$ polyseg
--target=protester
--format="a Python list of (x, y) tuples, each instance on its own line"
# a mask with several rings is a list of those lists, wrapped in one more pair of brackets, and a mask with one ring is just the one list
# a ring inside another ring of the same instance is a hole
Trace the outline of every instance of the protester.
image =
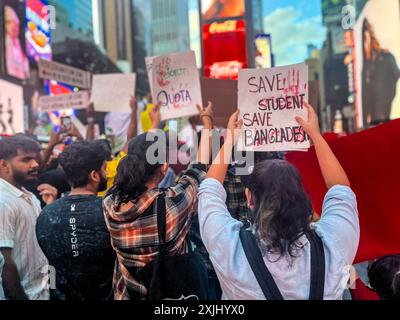
[(54, 150), (57, 146), (62, 145), (64, 138), (60, 131), (52, 129), (49, 142), (46, 148), (41, 151), (38, 161), (39, 165), (38, 175), (38, 179), (30, 182), (25, 185), (26, 189), (31, 192), (40, 200), (42, 209), (50, 202), (43, 200), (41, 193), (43, 189), (49, 193), (49, 191), (56, 195), (51, 201), (53, 201), (61, 197), (66, 192), (70, 191), (70, 188), (64, 172), (59, 168), (58, 159), (53, 156)]
[[(283, 159), (284, 157), (282, 153), (274, 152), (251, 152), (253, 153), (247, 152), (244, 160), (238, 161), (229, 166), (225, 179), (223, 184), (227, 194), (226, 203), (228, 210), (232, 217), (240, 221), (245, 224), (249, 222), (254, 222), (254, 217), (246, 204), (245, 188), (244, 185), (246, 179), (251, 172), (251, 170), (254, 166), (262, 161), (270, 159)], [(247, 175), (243, 174), (237, 174), (236, 171), (240, 169), (240, 170), (246, 171)]]
[[(199, 163), (193, 164), (181, 177), (175, 186), (164, 190), (158, 188), (168, 169), (168, 163), (164, 161), (151, 164), (146, 157), (148, 150), (153, 147), (157, 140), (154, 132), (149, 132), (135, 138), (129, 143), (128, 154), (120, 163), (114, 186), (110, 190), (104, 201), (104, 213), (118, 259), (114, 275), (114, 292), (116, 300), (145, 299), (148, 291), (140, 282), (136, 275), (139, 270), (154, 260), (158, 255), (160, 242), (158, 238), (157, 219), (154, 207), (157, 198), (165, 197), (166, 209), (166, 223), (168, 227), (166, 231), (166, 239), (168, 255), (180, 255), (186, 252), (186, 240), (191, 220), (195, 212), (198, 188), (206, 172), (206, 165), (210, 159), (211, 147), (207, 137), (202, 138), (198, 159)], [(200, 110), (203, 123), (206, 129), (212, 129), (212, 106), (210, 105), (204, 110)], [(158, 121), (160, 120), (160, 109), (156, 106), (156, 113)], [(165, 144), (161, 143), (160, 147), (165, 148)]]
[(373, 263), (369, 269), (368, 274), (370, 282), (370, 286), (374, 289), (381, 299), (382, 300), (400, 300), (400, 254), (395, 255), (386, 256), (377, 260)]
[[(296, 119), (314, 143), (322, 174), (329, 190), (326, 195), (321, 219), (316, 224), (310, 224), (313, 213), (311, 203), (302, 186), (300, 175), (294, 167), (284, 160), (268, 160), (257, 164), (248, 180), (246, 195), (248, 206), (257, 215), (252, 230), (257, 240), (258, 248), (263, 254), (263, 262), (268, 269), (283, 299), (308, 299), (310, 291), (310, 243), (307, 239), (313, 237), (313, 229), (322, 241), (326, 264), (325, 280), (323, 294), (323, 299), (341, 299), (349, 276), (349, 270), (356, 254), (360, 233), (356, 199), (345, 172), (320, 133), (317, 117), (312, 107), (306, 103), (309, 113), (308, 122), (298, 117)], [(238, 111), (231, 118), (228, 125), (228, 138), (210, 169), (199, 190), (199, 217), (201, 234), (221, 284), (225, 299), (266, 299), (248, 261), (240, 239), (240, 230), (243, 224), (230, 216), (225, 203), (226, 193), (222, 185), (229, 165), (223, 159), (229, 158), (238, 137), (237, 129), (243, 125), (237, 121)]]
[[(109, 190), (113, 184), (117, 173), (117, 168), (121, 160), (125, 157), (127, 153), (128, 145), (129, 141), (137, 135), (137, 127), (138, 129), (137, 120), (137, 101), (133, 96), (130, 101), (131, 117), (127, 132), (127, 140), (125, 144), (119, 153), (114, 157), (108, 158), (107, 167), (107, 190)], [(99, 196), (105, 197), (106, 191), (99, 192)], [(108, 143), (109, 150), (112, 157), (112, 148)], [(95, 106), (92, 104), (93, 111)]]
[(23, 187), (26, 183), (37, 179), (39, 165), (37, 160), (40, 150), (38, 143), (31, 139), (23, 136), (16, 136), (0, 139), (0, 252), (4, 258), (4, 264), (2, 277), (4, 292), (7, 299), (14, 300), (23, 300), (27, 299), (34, 300), (45, 300), (49, 298), (49, 294), (47, 286), (48, 279), (47, 270), (48, 262), (37, 242), (35, 231), (36, 220), (41, 210), (39, 200)]
[(112, 275), (115, 262), (115, 252), (111, 246), (110, 237), (104, 218), (101, 198), (97, 196), (97, 193), (105, 190), (107, 186), (106, 162), (108, 155), (100, 144), (92, 142), (75, 142), (60, 155), (60, 164), (68, 178), (72, 189), (70, 194), (45, 207), (39, 217), (37, 222), (36, 231), (39, 244), (52, 266), (56, 268), (56, 284), (55, 289), (51, 291), (51, 298), (55, 300), (107, 300), (112, 298)]

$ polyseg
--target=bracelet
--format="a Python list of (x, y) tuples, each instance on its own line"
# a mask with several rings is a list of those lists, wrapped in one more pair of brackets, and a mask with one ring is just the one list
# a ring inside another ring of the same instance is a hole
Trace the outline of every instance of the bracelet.
[(87, 117), (87, 123), (89, 124), (93, 124), (95, 122), (95, 118), (93, 117)]
[(208, 117), (209, 118), (211, 122), (213, 122), (213, 118), (209, 115), (201, 115), (200, 118), (202, 119), (204, 117)]

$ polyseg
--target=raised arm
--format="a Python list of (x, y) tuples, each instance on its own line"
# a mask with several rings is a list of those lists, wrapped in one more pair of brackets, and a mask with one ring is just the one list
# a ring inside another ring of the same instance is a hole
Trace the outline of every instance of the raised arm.
[(233, 148), (237, 141), (240, 131), (242, 127), (242, 121), (238, 121), (239, 111), (238, 109), (230, 118), (227, 127), (227, 136), (225, 141), (219, 153), (213, 162), (213, 163), (207, 174), (207, 178), (212, 178), (218, 181), (223, 184), (225, 177), (230, 161), (232, 153)]
[(325, 140), (321, 135), (317, 116), (312, 106), (306, 102), (305, 103), (309, 114), (308, 121), (307, 121), (300, 117), (296, 117), (296, 121), (301, 125), (304, 130), (309, 136), (313, 142), (315, 147), (317, 157), (324, 180), (328, 189), (336, 185), (350, 186), (349, 180), (344, 170), (338, 160)]
[(151, 121), (151, 126), (150, 130), (155, 130), (160, 128), (161, 120), (161, 112), (160, 107), (157, 103), (149, 112), (149, 116)]
[(86, 110), (87, 122), (88, 123), (87, 128), (87, 132), (86, 137), (87, 141), (93, 141), (95, 138), (95, 118), (96, 114), (94, 104), (92, 101), (87, 108)]
[(208, 165), (210, 160), (212, 147), (212, 140), (213, 118), (214, 116), (212, 103), (209, 102), (207, 107), (203, 108), (199, 106), (197, 106), (203, 126), (199, 147), (198, 156), (198, 162)]
[(63, 140), (63, 137), (60, 131), (60, 129), (57, 133), (54, 128), (53, 128), (50, 134), (50, 139), (48, 144), (46, 148), (41, 153), (41, 158), (40, 169), (44, 169), (46, 166), (51, 156), (56, 145), (60, 144)]
[(137, 102), (136, 98), (132, 97), (131, 98), (130, 103), (131, 113), (131, 117), (130, 122), (127, 133), (127, 140), (122, 150), (123, 152), (127, 153), (130, 140), (137, 136)]

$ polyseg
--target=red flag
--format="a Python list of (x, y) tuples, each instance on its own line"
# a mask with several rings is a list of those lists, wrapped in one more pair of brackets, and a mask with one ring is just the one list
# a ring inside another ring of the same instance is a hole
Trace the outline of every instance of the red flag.
[[(348, 175), (353, 190), (357, 197), (360, 219), (361, 235), (359, 247), (355, 262), (361, 262), (378, 258), (384, 255), (400, 253), (400, 118), (362, 132), (328, 142), (337, 157)], [(287, 159), (297, 167), (301, 174), (304, 186), (311, 197), (315, 211), (320, 214), (324, 197), (327, 190), (320, 171), (314, 148), (313, 147), (307, 152), (291, 152), (287, 154)]]

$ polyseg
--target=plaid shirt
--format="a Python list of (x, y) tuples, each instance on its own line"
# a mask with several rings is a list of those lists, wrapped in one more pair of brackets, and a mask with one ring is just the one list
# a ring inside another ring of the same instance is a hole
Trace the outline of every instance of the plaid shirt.
[(231, 167), (227, 172), (223, 185), (225, 189), (227, 194), (226, 203), (228, 210), (232, 217), (246, 224), (248, 220), (249, 221), (253, 221), (250, 210), (247, 206), (247, 202), (245, 194), (245, 188), (241, 180), (240, 176), (235, 174), (235, 168)]
[[(251, 212), (248, 208), (245, 193), (245, 188), (239, 176), (235, 174), (235, 167), (231, 166), (227, 172), (224, 182), (224, 187), (227, 193), (226, 204), (229, 211), (232, 217), (242, 222), (245, 226), (249, 226), (249, 221), (253, 223)], [(209, 272), (213, 272), (214, 270), (207, 251), (202, 241), (200, 233), (198, 216), (195, 216), (192, 221), (190, 232), (190, 238), (192, 242), (196, 247), (196, 251), (200, 253), (203, 261), (206, 265)]]
[(157, 197), (163, 192), (165, 193), (166, 209), (166, 223), (167, 227), (166, 238), (169, 255), (180, 255), (185, 253), (186, 247), (186, 239), (192, 218), (197, 209), (197, 195), (199, 186), (206, 173), (206, 167), (201, 164), (194, 164), (180, 177), (176, 186), (165, 190), (155, 189), (147, 191), (136, 200), (133, 207), (125, 212), (118, 212), (113, 199), (108, 196), (104, 201), (104, 210), (105, 218), (111, 237), (112, 245), (117, 254), (117, 260), (114, 272), (113, 288), (116, 300), (142, 299), (146, 297), (148, 291), (135, 277), (136, 272), (151, 262), (159, 255), (159, 241), (157, 225), (157, 215), (154, 211), (154, 204)]

